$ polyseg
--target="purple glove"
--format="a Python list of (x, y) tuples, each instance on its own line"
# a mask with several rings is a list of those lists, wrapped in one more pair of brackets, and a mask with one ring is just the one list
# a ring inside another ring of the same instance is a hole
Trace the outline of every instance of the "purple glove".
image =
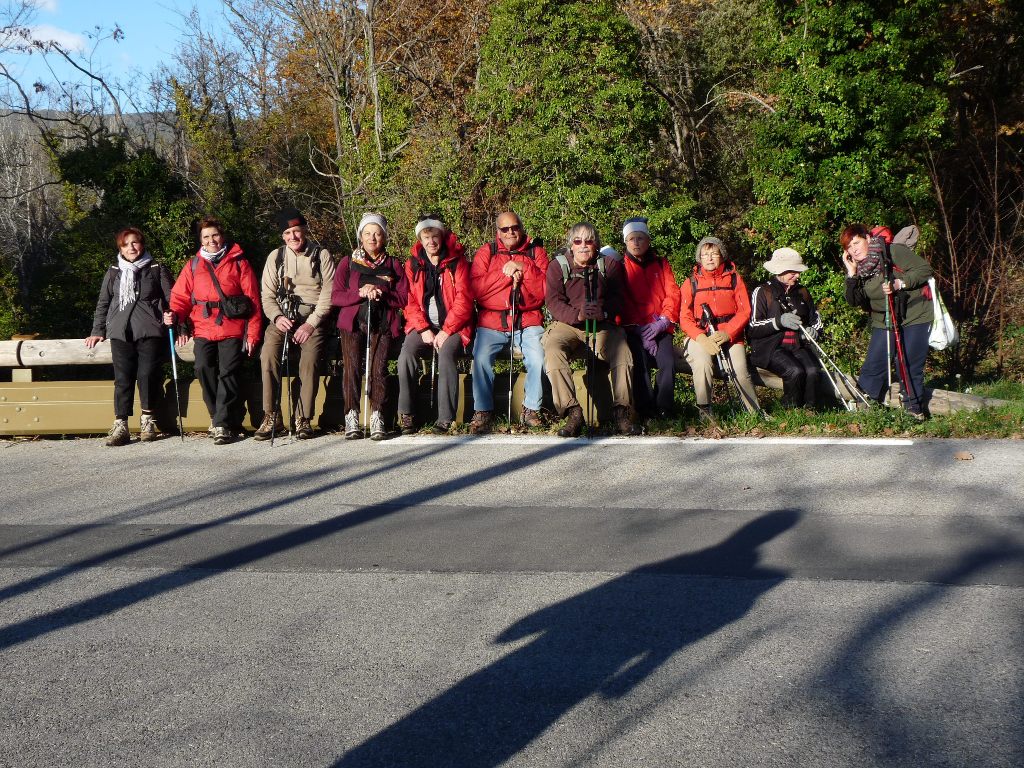
[(657, 316), (653, 322), (646, 324), (641, 327), (641, 334), (644, 344), (644, 348), (650, 352), (649, 345), (653, 345), (656, 350), (655, 339), (662, 333), (668, 330), (671, 324), (669, 320), (663, 316)]
[(642, 345), (644, 350), (653, 357), (656, 357), (658, 348), (657, 342), (653, 337), (649, 339), (645, 336), (642, 340)]

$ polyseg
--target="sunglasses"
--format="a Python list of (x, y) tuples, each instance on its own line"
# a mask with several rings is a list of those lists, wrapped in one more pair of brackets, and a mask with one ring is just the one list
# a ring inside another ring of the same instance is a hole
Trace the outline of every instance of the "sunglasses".
[(498, 227), (498, 230), (500, 233), (507, 234), (517, 231), (521, 229), (520, 225), (515, 224), (510, 226), (502, 227)]
[(594, 245), (596, 241), (592, 238), (582, 239), (584, 238), (575, 238), (571, 241), (573, 245)]

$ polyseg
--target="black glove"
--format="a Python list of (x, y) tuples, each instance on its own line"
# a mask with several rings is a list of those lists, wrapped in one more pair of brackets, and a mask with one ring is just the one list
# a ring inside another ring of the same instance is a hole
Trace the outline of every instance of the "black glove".
[(585, 302), (581, 313), (584, 320), (600, 320), (604, 319), (604, 312), (599, 302), (593, 301)]

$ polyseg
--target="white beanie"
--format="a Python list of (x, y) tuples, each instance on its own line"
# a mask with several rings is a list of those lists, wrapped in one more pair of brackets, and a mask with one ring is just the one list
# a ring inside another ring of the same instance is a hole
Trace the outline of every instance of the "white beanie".
[(431, 228), (437, 229), (443, 232), (448, 231), (444, 224), (439, 219), (429, 218), (418, 222), (415, 227), (415, 234), (418, 238), (419, 235), (424, 229)]
[(368, 213), (363, 214), (357, 229), (357, 241), (361, 242), (361, 235), (364, 228), (369, 224), (376, 224), (381, 228), (386, 238), (388, 234), (387, 222), (383, 215), (376, 213)]
[(640, 232), (650, 237), (647, 220), (642, 218), (628, 219), (623, 226), (622, 234), (624, 242), (632, 233)]

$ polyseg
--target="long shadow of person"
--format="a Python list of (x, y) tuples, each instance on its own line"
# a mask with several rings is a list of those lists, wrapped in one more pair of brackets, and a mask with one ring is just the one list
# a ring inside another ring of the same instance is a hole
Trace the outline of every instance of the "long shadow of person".
[[(794, 511), (776, 511), (753, 520), (718, 545), (644, 566), (519, 620), (499, 635), (496, 641), (506, 643), (536, 637), (489, 666), (473, 674), (343, 755), (335, 766), (474, 767), (497, 766), (516, 754), (579, 702), (596, 693), (611, 698), (625, 695), (679, 650), (742, 618), (760, 597), (787, 577), (784, 571), (759, 566), (761, 545), (795, 525), (801, 515)], [(678, 578), (682, 575), (716, 575), (733, 577), (727, 583)]]

